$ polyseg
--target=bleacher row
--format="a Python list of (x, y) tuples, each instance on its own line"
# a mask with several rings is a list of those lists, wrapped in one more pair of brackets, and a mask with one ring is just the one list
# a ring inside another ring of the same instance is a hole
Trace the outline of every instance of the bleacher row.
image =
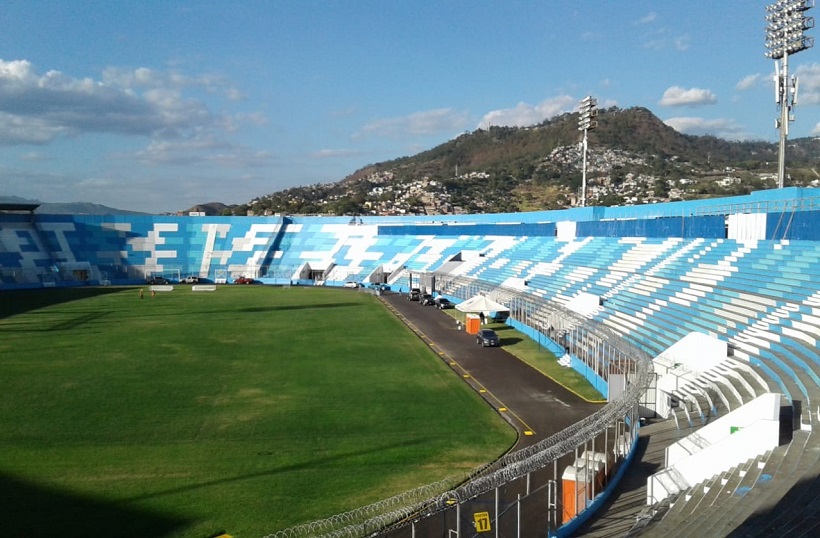
[[(590, 317), (656, 356), (692, 331), (707, 334), (728, 342), (733, 355), (726, 364), (679, 390), (674, 435), (681, 438), (687, 431), (770, 390), (782, 393), (786, 401), (794, 404), (794, 441), (680, 496), (655, 529), (675, 528), (675, 535), (722, 535), (734, 527), (755, 534), (753, 511), (772, 506), (793, 487), (797, 488), (784, 498), (792, 504), (756, 526), (778, 532), (799, 527), (796, 521), (806, 500), (801, 488), (816, 488), (820, 457), (818, 434), (820, 395), (820, 361), (816, 346), (820, 335), (820, 241), (620, 237), (581, 237), (564, 240), (549, 236), (481, 235), (380, 235), (378, 221), (365, 225), (351, 225), (348, 218), (235, 218), (39, 216), (36, 221), (4, 215), (0, 221), (0, 287), (22, 282), (16, 272), (44, 274), (61, 263), (87, 262), (126, 282), (132, 277), (173, 267), (184, 273), (212, 277), (217, 268), (242, 271), (255, 266), (263, 277), (281, 268), (288, 280), (305, 264), (328, 270), (325, 281), (365, 280), (378, 269), (403, 277), (409, 272), (432, 272), (446, 266), (451, 275), (476, 279), (565, 305), (581, 292), (600, 296), (601, 305)], [(720, 510), (720, 528), (703, 520)]]

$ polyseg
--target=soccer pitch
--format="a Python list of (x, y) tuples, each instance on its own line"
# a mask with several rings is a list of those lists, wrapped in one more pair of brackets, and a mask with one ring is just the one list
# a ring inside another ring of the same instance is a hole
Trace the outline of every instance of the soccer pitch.
[(339, 513), (449, 476), (458, 476), (500, 455), (515, 442), (515, 433), (497, 414), (373, 296), (352, 290), (255, 286), (221, 286), (214, 292), (192, 292), (190, 286), (176, 286), (175, 291), (139, 298), (138, 288), (82, 288), (0, 293), (0, 500), (4, 534), (11, 536), (61, 535), (206, 537), (222, 531), (238, 538), (259, 537), (287, 527)]

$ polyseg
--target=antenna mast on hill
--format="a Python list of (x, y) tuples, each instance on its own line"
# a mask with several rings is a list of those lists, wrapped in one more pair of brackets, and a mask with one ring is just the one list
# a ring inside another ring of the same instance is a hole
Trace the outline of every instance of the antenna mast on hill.
[(596, 116), (597, 118), (597, 100), (591, 96), (587, 96), (579, 102), (579, 130), (583, 131), (582, 150), (582, 190), (580, 204), (581, 208), (586, 206), (586, 194), (587, 190), (586, 181), (588, 139), (587, 135), (588, 131), (594, 129), (597, 125)]
[(788, 78), (788, 56), (812, 47), (814, 43), (813, 38), (804, 35), (804, 31), (814, 27), (814, 18), (805, 16), (805, 12), (814, 7), (814, 0), (779, 0), (775, 3), (767, 6), (766, 51), (765, 56), (775, 60), (775, 95), (777, 105), (780, 109), (780, 117), (775, 124), (779, 131), (778, 188), (783, 188), (785, 181), (785, 153), (788, 134), (788, 124), (795, 119), (791, 111), (797, 103), (797, 77)]

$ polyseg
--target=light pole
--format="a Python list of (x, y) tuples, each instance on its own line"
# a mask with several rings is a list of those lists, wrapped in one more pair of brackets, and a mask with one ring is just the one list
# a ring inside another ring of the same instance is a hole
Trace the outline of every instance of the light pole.
[(779, 0), (767, 6), (766, 46), (767, 50), (765, 56), (775, 60), (775, 91), (776, 103), (780, 110), (780, 117), (776, 121), (776, 126), (779, 130), (778, 179), (778, 188), (783, 188), (785, 183), (785, 153), (789, 122), (794, 120), (794, 115), (790, 112), (797, 103), (797, 92), (798, 84), (797, 77), (788, 77), (788, 56), (812, 47), (814, 43), (813, 38), (804, 35), (804, 31), (814, 27), (814, 19), (804, 14), (814, 6), (814, 0)]
[(597, 125), (596, 116), (597, 118), (597, 100), (591, 96), (587, 96), (579, 102), (579, 130), (583, 131), (582, 150), (582, 190), (580, 204), (581, 208), (586, 206), (586, 193), (587, 189), (586, 184), (587, 152), (588, 146), (588, 139), (587, 135), (588, 131), (594, 129)]

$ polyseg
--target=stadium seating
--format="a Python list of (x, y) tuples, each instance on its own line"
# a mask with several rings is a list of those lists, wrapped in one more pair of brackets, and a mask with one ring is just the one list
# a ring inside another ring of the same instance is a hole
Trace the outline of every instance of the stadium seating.
[[(326, 285), (341, 285), (347, 281), (366, 281), (380, 271), (400, 288), (410, 274), (444, 271), (449, 275), (512, 289), (565, 306), (582, 293), (600, 297), (600, 304), (588, 317), (655, 356), (694, 331), (727, 341), (732, 354), (728, 361), (678, 389), (675, 395), (682, 404), (673, 413), (674, 429), (664, 423), (656, 437), (674, 440), (769, 391), (781, 392), (784, 401), (795, 406), (791, 442), (698, 484), (670, 503), (665, 517), (648, 528), (661, 535), (674, 528), (677, 535), (723, 535), (734, 529), (761, 528), (779, 535), (802, 529), (799, 518), (819, 489), (820, 449), (818, 417), (820, 402), (820, 358), (817, 351), (820, 334), (820, 239), (805, 231), (806, 237), (786, 237), (773, 223), (766, 238), (728, 238), (723, 222), (705, 221), (703, 232), (672, 237), (588, 235), (566, 238), (543, 232), (542, 223), (576, 219), (601, 224), (610, 213), (617, 223), (680, 214), (679, 206), (658, 204), (650, 208), (597, 208), (580, 212), (547, 212), (517, 215), (520, 225), (509, 224), (513, 215), (453, 217), (451, 225), (433, 224), (430, 218), (367, 218), (366, 222), (346, 217), (213, 217), (85, 216), (0, 214), (0, 288), (49, 283), (75, 285), (81, 273), (84, 284), (140, 282), (149, 275), (195, 275), (214, 282), (222, 275), (255, 277), (266, 283), (311, 282), (318, 274)], [(728, 200), (683, 206), (690, 211), (732, 207), (743, 214), (743, 204)], [(806, 223), (820, 221), (820, 211), (808, 211), (794, 217), (794, 230), (816, 230)], [(813, 200), (815, 193), (788, 189), (769, 193), (779, 203), (781, 195)], [(546, 315), (533, 314), (541, 328), (551, 325)], [(775, 511), (767, 520), (753, 515), (758, 511)], [(75, 272), (79, 264), (89, 264), (93, 271)], [(765, 194), (753, 195), (757, 208)]]

